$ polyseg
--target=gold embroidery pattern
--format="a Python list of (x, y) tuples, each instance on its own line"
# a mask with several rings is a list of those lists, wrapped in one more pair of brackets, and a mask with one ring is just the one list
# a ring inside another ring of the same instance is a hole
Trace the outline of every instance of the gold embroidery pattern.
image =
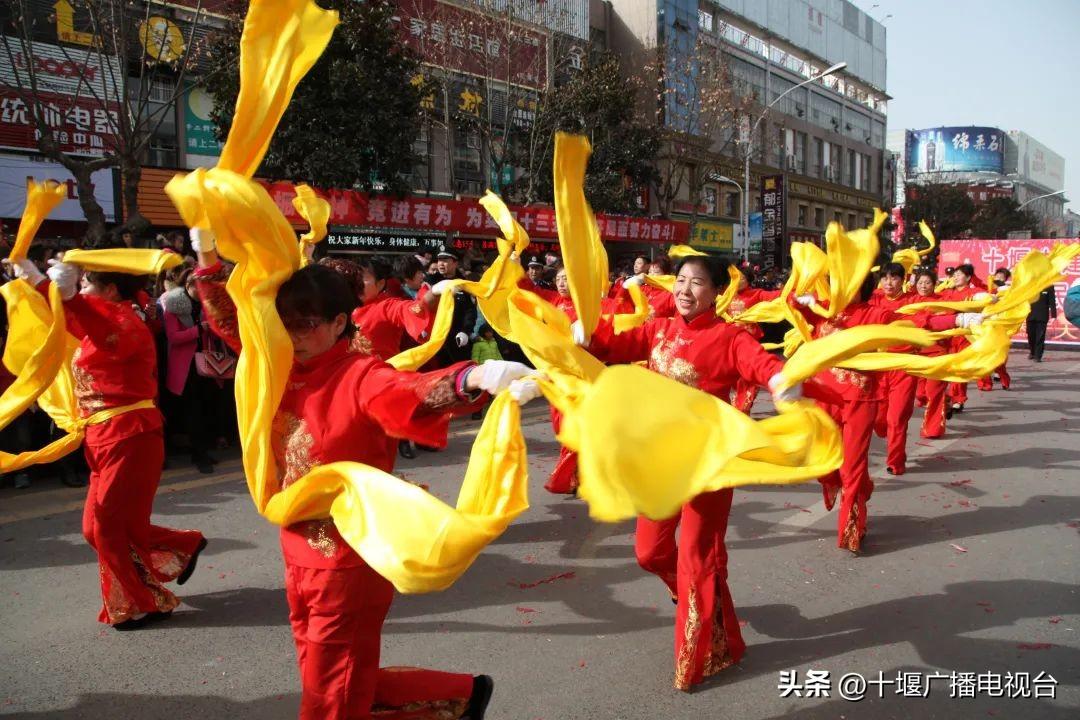
[(703, 673), (703, 677), (714, 675), (735, 664), (735, 660), (730, 654), (725, 628), (723, 622), (723, 600), (719, 587), (717, 587), (715, 598), (715, 608), (713, 618), (712, 639), (710, 651)]
[(691, 585), (687, 597), (688, 611), (683, 630), (683, 643), (676, 660), (674, 688), (685, 691), (689, 690), (692, 684), (693, 667), (701, 628), (701, 622), (696, 588)]
[(92, 374), (79, 364), (82, 353), (81, 345), (73, 355), (71, 365), (75, 391), (78, 407), (84, 417), (105, 409), (105, 401), (103, 395), (96, 387), (96, 381)]
[(367, 337), (357, 328), (349, 344), (348, 349), (349, 353), (355, 353), (369, 356), (373, 354), (373, 346), (371, 340)]
[(745, 301), (735, 297), (730, 303), (728, 307), (728, 312), (732, 317), (736, 317), (742, 313), (746, 308)]
[[(99, 573), (103, 595), (103, 601), (109, 624), (116, 624), (129, 619), (141, 612), (109, 567), (99, 561)], [(129, 553), (139, 578), (154, 597), (155, 609), (159, 612), (169, 612), (179, 605), (179, 599), (171, 592), (162, 586), (144, 564), (134, 548), (130, 548)]]
[(862, 391), (866, 389), (869, 378), (863, 373), (842, 368), (834, 368), (829, 369), (839, 383), (853, 386)]
[(449, 408), (459, 403), (455, 387), (455, 378), (450, 375), (444, 375), (436, 379), (425, 388), (421, 388), (419, 392), (423, 406), (431, 410), (441, 410)]
[(314, 443), (314, 439), (303, 420), (288, 412), (281, 412), (275, 420), (276, 429), (282, 440), (284, 473), (282, 480), (282, 489), (286, 488), (293, 482), (306, 475), (316, 463), (311, 453)]
[(401, 718), (406, 717), (410, 720), (457, 720), (462, 717), (468, 705), (468, 699), (443, 700), (411, 703), (397, 707), (378, 705), (372, 705), (371, 712), (371, 718)]
[(337, 552), (338, 546), (328, 529), (333, 526), (333, 520), (327, 519), (310, 521), (306, 523), (304, 532), (309, 546), (326, 558), (332, 558)]
[(650, 356), (650, 367), (657, 372), (682, 384), (698, 388), (699, 376), (693, 364), (686, 360), (674, 356), (680, 344), (686, 344), (679, 337), (671, 340), (664, 340), (654, 347)]
[(422, 313), (422, 308), (419, 302), (409, 305), (409, 311), (418, 316)]
[(859, 507), (857, 503), (854, 503), (851, 508), (848, 521), (841, 536), (841, 546), (846, 549), (854, 553), (858, 552), (860, 548), (862, 538), (865, 533), (859, 533), (858, 529)]

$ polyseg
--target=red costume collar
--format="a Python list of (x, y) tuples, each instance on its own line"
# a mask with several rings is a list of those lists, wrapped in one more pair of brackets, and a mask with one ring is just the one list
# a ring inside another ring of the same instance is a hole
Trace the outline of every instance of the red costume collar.
[(349, 353), (349, 338), (341, 338), (331, 348), (317, 356), (305, 362), (294, 360), (292, 374), (294, 378), (310, 374), (337, 362)]

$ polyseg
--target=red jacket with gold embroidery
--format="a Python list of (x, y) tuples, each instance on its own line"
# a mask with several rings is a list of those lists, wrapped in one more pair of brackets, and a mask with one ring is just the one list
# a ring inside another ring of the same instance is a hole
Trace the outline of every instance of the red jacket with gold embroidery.
[[(99, 297), (78, 294), (64, 303), (67, 331), (81, 341), (72, 362), (75, 390), (80, 416), (87, 417), (101, 410), (156, 399), (158, 386), (155, 344), (151, 333), (144, 321), (137, 316), (130, 301), (112, 302)], [(154, 407), (124, 413), (104, 423), (87, 426), (86, 441), (98, 447), (144, 432), (159, 430), (162, 425), (161, 413)], [(49, 280), (39, 284), (37, 289), (47, 295)]]
[(756, 340), (743, 329), (724, 322), (708, 311), (688, 323), (680, 314), (669, 318), (654, 318), (637, 328), (615, 335), (610, 317), (601, 318), (588, 349), (604, 362), (625, 363), (648, 360), (648, 367), (658, 373), (728, 401), (731, 389), (739, 378), (766, 387), (769, 379), (783, 368), (782, 361), (766, 352)]
[(400, 352), (405, 332), (416, 342), (422, 342), (430, 331), (435, 316), (429, 313), (421, 299), (402, 299), (383, 292), (371, 302), (358, 307), (353, 311), (352, 320), (357, 330), (353, 343), (354, 350), (386, 360)]
[[(782, 290), (768, 290), (747, 287), (736, 294), (727, 308), (727, 312), (733, 319), (737, 320), (739, 316), (748, 309), (759, 303), (773, 300), (781, 294)], [(759, 339), (765, 335), (757, 323), (743, 323), (742, 326), (755, 338)]]
[[(445, 447), (450, 415), (472, 412), (479, 407), (479, 401), (468, 400), (457, 393), (458, 376), (472, 363), (461, 363), (429, 373), (402, 372), (377, 358), (350, 351), (347, 340), (341, 340), (325, 353), (305, 363), (295, 363), (285, 392), (274, 421), (273, 443), (283, 488), (303, 476), (314, 466), (339, 461), (357, 461), (391, 473), (397, 456), (398, 438), (406, 438), (430, 446)], [(286, 562), (296, 566), (328, 569), (360, 566), (364, 562), (343, 540), (330, 520), (301, 522), (282, 529), (281, 542)]]
[(532, 292), (540, 297), (552, 305), (566, 313), (573, 323), (577, 319), (576, 310), (571, 297), (562, 295), (556, 290), (551, 290), (537, 286), (531, 279), (526, 276), (519, 281), (518, 287), (524, 290)]

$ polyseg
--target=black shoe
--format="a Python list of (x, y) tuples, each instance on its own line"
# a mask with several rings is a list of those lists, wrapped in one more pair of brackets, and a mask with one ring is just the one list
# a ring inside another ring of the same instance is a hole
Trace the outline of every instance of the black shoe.
[(201, 474), (214, 474), (214, 466), (211, 460), (206, 456), (201, 455), (192, 457), (192, 462)]
[(113, 629), (120, 631), (131, 631), (140, 629), (146, 626), (150, 621), (150, 613), (144, 613), (140, 615), (135, 616), (126, 620), (112, 625)]
[(186, 566), (177, 578), (177, 585), (184, 585), (193, 573), (196, 567), (199, 556), (207, 545), (207, 540), (203, 538), (190, 558)]
[(404, 440), (400, 440), (398, 447), (398, 452), (401, 457), (407, 459), (415, 459), (416, 455), (413, 449), (410, 441)]
[(486, 709), (493, 693), (494, 683), (493, 678), (487, 675), (476, 675), (473, 681), (473, 688), (466, 711), (462, 716), (462, 720), (484, 720)]
[(946, 405), (944, 412), (945, 418), (947, 421), (952, 419), (954, 412), (951, 405)]
[(417, 444), (416, 447), (421, 450), (425, 452), (438, 452), (439, 448), (432, 446), (428, 446), (420, 444)]
[(21, 473), (15, 476), (13, 483), (15, 489), (25, 489), (30, 487), (31, 483), (30, 477), (25, 473)]
[(896, 475), (896, 473), (892, 467), (887, 466), (886, 468), (886, 472), (890, 475)]

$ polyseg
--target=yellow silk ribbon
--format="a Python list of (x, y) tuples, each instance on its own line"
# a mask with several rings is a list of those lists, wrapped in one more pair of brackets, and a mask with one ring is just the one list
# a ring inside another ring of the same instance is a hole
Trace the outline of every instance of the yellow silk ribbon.
[[(257, 510), (277, 524), (330, 516), (348, 544), (402, 592), (426, 592), (446, 588), (471, 564), (476, 554), (525, 508), (526, 465), (518, 409), (509, 396), (496, 397), (478, 436), (456, 508), (421, 493), (412, 485), (360, 463), (336, 463), (316, 468), (282, 491), (271, 445), (271, 426), (292, 365), (292, 347), (274, 305), (278, 287), (300, 266), (300, 252), (291, 228), (264, 189), (250, 179), (291, 96), (291, 91), (325, 46), (336, 21), (336, 13), (321, 10), (312, 2), (253, 0), (250, 4), (241, 43), (241, 87), (234, 124), (218, 167), (173, 178), (165, 188), (187, 225), (213, 228), (221, 255), (237, 263), (226, 287), (236, 307), (242, 350), (236, 371), (236, 395), (245, 473)], [(467, 291), (490, 298), (521, 275), (520, 265), (509, 260), (515, 246), (507, 241), (505, 257), (478, 283), (459, 283)], [(399, 367), (414, 364), (429, 352), (434, 353), (445, 338), (453, 306), (453, 292), (447, 292), (441, 299), (433, 336), (422, 352), (394, 358)], [(512, 228), (504, 231), (527, 243), (527, 236)]]
[(304, 183), (295, 187), (296, 196), (292, 200), (293, 207), (309, 225), (309, 230), (300, 237), (301, 266), (306, 266), (309, 262), (304, 246), (319, 244), (327, 235), (331, 208), (329, 202), (317, 196), (312, 188)]
[(140, 275), (157, 275), (166, 270), (181, 265), (184, 259), (175, 252), (163, 250), (128, 248), (90, 250), (72, 249), (64, 253), (64, 262), (77, 265), (85, 271), (96, 272), (113, 272)]
[(579, 319), (586, 332), (591, 334), (595, 330), (601, 314), (601, 301), (607, 292), (609, 274), (607, 253), (602, 244), (598, 226), (584, 194), (584, 177), (592, 146), (585, 136), (556, 132), (553, 167), (556, 220), (571, 296)]
[(25, 258), (30, 245), (41, 224), (51, 211), (66, 198), (66, 186), (53, 180), (46, 180), (42, 184), (28, 178), (27, 183), (27, 200), (17, 233), (15, 243), (9, 255), (11, 261), (16, 262)]

